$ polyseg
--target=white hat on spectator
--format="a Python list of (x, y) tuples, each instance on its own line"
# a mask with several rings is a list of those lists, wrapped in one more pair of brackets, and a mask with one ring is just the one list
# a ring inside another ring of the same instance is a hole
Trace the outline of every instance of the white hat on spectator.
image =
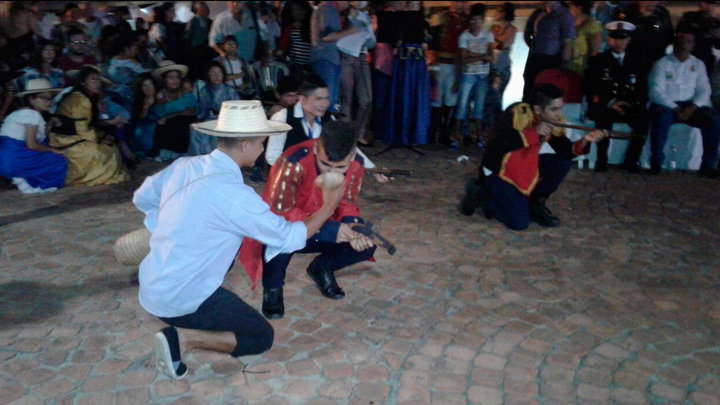
[(159, 63), (159, 67), (152, 71), (152, 76), (157, 80), (161, 80), (163, 75), (167, 72), (172, 71), (179, 71), (181, 78), (185, 77), (188, 71), (188, 67), (186, 65), (178, 64), (171, 60), (166, 60)]
[(293, 127), (285, 123), (267, 120), (264, 109), (260, 101), (254, 100), (233, 100), (231, 101), (224, 101), (217, 120), (213, 120), (192, 124), (191, 128), (205, 134), (213, 136), (238, 138), (245, 137), (272, 136), (284, 134)]
[(614, 21), (606, 24), (605, 27), (608, 32), (608, 36), (613, 38), (622, 39), (626, 38), (631, 35), (633, 31), (635, 31), (636, 27), (635, 25), (626, 21)]
[(28, 81), (25, 86), (25, 90), (16, 94), (15, 97), (22, 97), (31, 94), (47, 92), (57, 92), (63, 89), (59, 88), (53, 88), (51, 84), (47, 79), (41, 78), (36, 78)]

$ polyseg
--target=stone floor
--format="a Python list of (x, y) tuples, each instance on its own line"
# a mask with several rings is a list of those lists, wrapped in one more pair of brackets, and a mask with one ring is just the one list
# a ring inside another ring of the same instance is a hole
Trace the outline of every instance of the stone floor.
[[(201, 351), (184, 357), (191, 372), (185, 380), (173, 381), (155, 371), (151, 339), (162, 323), (143, 311), (137, 303), (136, 269), (115, 263), (111, 246), (118, 237), (141, 226), (142, 217), (130, 202), (132, 193), (146, 175), (161, 168), (160, 164), (144, 163), (130, 184), (89, 188), (71, 188), (47, 195), (23, 195), (6, 184), (0, 191), (0, 403), (112, 404), (139, 403), (394, 404), (524, 404), (605, 403), (720, 404), (720, 183), (679, 172), (652, 177), (614, 171), (601, 175), (575, 168), (549, 205), (564, 220), (561, 227), (547, 230), (536, 225), (516, 233), (479, 216), (461, 217), (455, 207), (466, 179), (474, 174), (479, 155), (471, 151), (469, 163), (457, 163), (455, 154), (435, 150), (422, 157), (401, 149), (375, 159), (384, 166), (413, 169), (413, 176), (383, 186), (368, 178), (360, 202), (364, 214), (399, 248), (395, 257), (379, 251), (376, 263), (366, 263), (340, 272), (339, 281), (348, 294), (343, 301), (324, 300), (303, 271), (311, 258), (298, 256), (291, 264), (286, 290), (286, 318), (272, 322), (277, 334), (274, 347), (264, 355), (238, 359)], [(236, 270), (228, 276), (228, 285), (258, 309), (262, 294), (250, 290), (246, 275)]]

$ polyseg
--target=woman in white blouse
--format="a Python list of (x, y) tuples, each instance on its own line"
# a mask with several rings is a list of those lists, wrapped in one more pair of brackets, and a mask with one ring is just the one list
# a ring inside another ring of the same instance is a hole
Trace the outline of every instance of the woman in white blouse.
[(39, 78), (28, 81), (25, 90), (16, 96), (22, 98), (25, 107), (14, 112), (7, 117), (0, 128), (0, 175), (12, 179), (14, 184), (24, 193), (48, 192), (56, 190), (64, 185), (68, 165), (67, 161), (59, 149), (48, 146), (47, 134), (52, 126), (60, 125), (54, 117), (47, 124), (41, 114), (47, 113), (52, 104), (53, 93), (61, 90), (53, 87), (46, 79)]

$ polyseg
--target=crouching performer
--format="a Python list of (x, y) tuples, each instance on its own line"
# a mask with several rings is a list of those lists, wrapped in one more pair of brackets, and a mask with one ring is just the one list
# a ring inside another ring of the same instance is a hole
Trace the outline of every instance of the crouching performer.
[(466, 187), (466, 193), (458, 208), (463, 215), (471, 216), (479, 206), (488, 219), (495, 218), (514, 231), (528, 228), (531, 219), (544, 227), (557, 227), (561, 222), (546, 206), (546, 200), (557, 190), (569, 171), (574, 157), (588, 153), (592, 143), (607, 135), (606, 131), (599, 130), (587, 133), (582, 139), (572, 143), (565, 135), (564, 130), (551, 124), (562, 122), (563, 91), (553, 85), (543, 84), (534, 89), (529, 103), (518, 103), (510, 106), (498, 120), (480, 166), (478, 180), (471, 180)]
[[(285, 150), (271, 169), (263, 198), (270, 206), (272, 211), (282, 216), (289, 221), (297, 221), (314, 214), (320, 205), (322, 197), (315, 183), (319, 175), (330, 173), (344, 174), (343, 198), (333, 214), (317, 233), (309, 239), (306, 246), (294, 253), (320, 253), (307, 268), (307, 274), (315, 283), (324, 297), (332, 299), (341, 299), (346, 295), (336, 282), (335, 271), (372, 258), (376, 247), (369, 238), (352, 230), (353, 225), (364, 224), (356, 201), (361, 188), (364, 174), (363, 159), (357, 152), (354, 130), (351, 124), (333, 121), (326, 123), (319, 138), (307, 140)], [(263, 295), (262, 313), (269, 319), (281, 319), (284, 315), (283, 287), (287, 268), (293, 256), (291, 252), (280, 254), (268, 260), (267, 255), (260, 255), (269, 248), (247, 238), (241, 247), (240, 260), (253, 282), (257, 282), (262, 273)]]
[(139, 300), (142, 307), (168, 325), (154, 336), (158, 369), (176, 380), (187, 375), (187, 368), (181, 361), (181, 355), (198, 348), (227, 353), (235, 357), (262, 353), (273, 345), (274, 329), (257, 311), (221, 285), (245, 237), (249, 237), (266, 244), (265, 258), (270, 260), (279, 255), (303, 249), (308, 238), (316, 233), (336, 209), (343, 195), (342, 190), (315, 189), (317, 210), (295, 222), (290, 222), (271, 212), (268, 206), (252, 188), (244, 184), (240, 167), (251, 167), (263, 151), (263, 143), (268, 136), (283, 134), (291, 128), (286, 124), (267, 121), (261, 103), (257, 101), (228, 101), (223, 103), (218, 120), (195, 124), (193, 129), (219, 138), (218, 148), (208, 155), (179, 159), (167, 168), (145, 180), (134, 196), (133, 202), (146, 216), (144, 223), (151, 234), (150, 252), (139, 266)]

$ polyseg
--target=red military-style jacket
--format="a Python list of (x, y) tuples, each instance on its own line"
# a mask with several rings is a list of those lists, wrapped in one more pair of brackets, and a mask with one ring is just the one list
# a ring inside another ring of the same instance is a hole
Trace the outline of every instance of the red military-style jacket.
[[(303, 221), (321, 208), (323, 204), (323, 190), (314, 183), (319, 175), (314, 148), (319, 139), (311, 139), (286, 149), (272, 168), (262, 198), (270, 207), (271, 211), (292, 222)], [(362, 223), (359, 207), (355, 203), (360, 192), (365, 171), (363, 166), (362, 157), (358, 156), (351, 163), (345, 175), (345, 194), (334, 213), (313, 238), (322, 241), (335, 242), (340, 223)], [(239, 259), (252, 281), (254, 289), (262, 273), (262, 245), (254, 240), (245, 237), (240, 251)]]

